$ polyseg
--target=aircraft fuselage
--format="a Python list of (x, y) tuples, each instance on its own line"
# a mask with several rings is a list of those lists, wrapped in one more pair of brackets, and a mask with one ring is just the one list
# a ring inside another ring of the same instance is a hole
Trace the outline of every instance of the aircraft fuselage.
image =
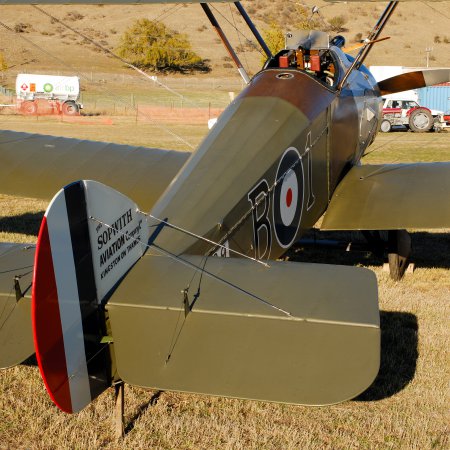
[[(378, 128), (380, 104), (375, 81), (366, 69), (353, 71), (342, 90), (338, 91), (335, 87), (351, 63), (340, 49), (334, 47), (330, 50), (334, 63), (335, 76), (333, 86), (304, 70), (269, 66), (257, 74), (236, 100), (229, 106), (185, 168), (153, 210), (153, 214), (190, 230), (200, 230), (199, 234), (221, 244), (226, 248), (215, 248), (181, 233), (167, 230), (158, 237), (162, 246), (184, 248), (190, 253), (214, 253), (220, 256), (231, 256), (227, 249), (232, 249), (259, 259), (275, 259), (282, 255), (305, 231), (313, 226), (324, 212), (338, 183), (351, 167), (358, 163), (365, 149), (372, 142)], [(184, 224), (177, 221), (177, 215), (190, 216), (183, 209), (195, 207), (199, 202), (209, 205), (207, 217), (187, 219)]]

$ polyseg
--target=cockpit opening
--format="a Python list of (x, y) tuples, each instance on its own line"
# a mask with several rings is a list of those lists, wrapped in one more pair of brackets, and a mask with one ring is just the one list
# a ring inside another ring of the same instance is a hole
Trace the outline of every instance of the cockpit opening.
[(323, 83), (332, 88), (336, 88), (338, 84), (338, 65), (330, 49), (330, 44), (342, 48), (345, 44), (345, 39), (341, 36), (337, 36), (330, 42), (328, 34), (320, 31), (308, 31), (302, 30), (295, 32), (290, 32), (286, 34), (286, 48), (281, 51), (268, 61), (265, 68), (272, 68), (295, 69), (304, 71), (313, 76)]

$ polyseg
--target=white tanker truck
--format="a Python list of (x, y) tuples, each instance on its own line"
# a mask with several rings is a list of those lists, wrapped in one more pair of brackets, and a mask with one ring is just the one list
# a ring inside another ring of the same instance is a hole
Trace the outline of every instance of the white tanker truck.
[(17, 106), (20, 112), (27, 115), (38, 114), (55, 114), (78, 115), (83, 106), (78, 102), (80, 91), (79, 78), (75, 76), (62, 76), (31, 74), (18, 74), (16, 81)]

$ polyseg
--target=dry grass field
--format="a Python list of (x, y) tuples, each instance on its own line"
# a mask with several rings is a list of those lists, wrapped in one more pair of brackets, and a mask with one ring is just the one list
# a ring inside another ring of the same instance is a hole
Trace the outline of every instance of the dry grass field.
[[(335, 406), (312, 408), (167, 392), (163, 393), (127, 386), (125, 404), (126, 437), (116, 442), (112, 425), (113, 393), (110, 389), (80, 413), (72, 416), (60, 412), (48, 397), (34, 361), (0, 372), (0, 449), (123, 449), (449, 449), (450, 359), (449, 355), (450, 229), (432, 231), (412, 230), (415, 270), (399, 283), (393, 283), (382, 269), (382, 261), (365, 252), (348, 252), (298, 247), (288, 255), (291, 259), (357, 265), (372, 269), (378, 278), (382, 329), (382, 361), (379, 375), (371, 387), (356, 399)], [(46, 6), (42, 8), (109, 48), (114, 49), (122, 32), (137, 18), (157, 19), (189, 36), (195, 50), (210, 61), (213, 72), (187, 80), (179, 76), (161, 77), (179, 94), (174, 96), (138, 76), (30, 6), (8, 6), (0, 5), (0, 21), (10, 27), (25, 23), (27, 32), (15, 34), (0, 26), (0, 49), (5, 55), (9, 68), (0, 75), (0, 84), (13, 89), (16, 73), (72, 73), (81, 77), (85, 110), (95, 116), (69, 121), (54, 117), (21, 117), (14, 115), (0, 115), (0, 128), (14, 130), (190, 151), (200, 143), (207, 130), (206, 121), (202, 118), (188, 125), (182, 120), (164, 120), (147, 111), (136, 112), (136, 105), (152, 105), (168, 107), (200, 106), (205, 109), (222, 108), (230, 101), (229, 92), (238, 92), (242, 83), (217, 37), (199, 14), (199, 5), (121, 6)], [(425, 48), (433, 46), (431, 66), (450, 66), (449, 38), (450, 2), (418, 2), (403, 2), (384, 33), (393, 38), (376, 47), (367, 64), (416, 66), (425, 64)], [(378, 136), (364, 162), (450, 161), (450, 132), (421, 134), (396, 132)], [(0, 195), (0, 242), (34, 242), (47, 202)], [(320, 0), (307, 0), (306, 5), (324, 5), (322, 14), (328, 19), (341, 14), (347, 18), (345, 35), (351, 44), (358, 33), (366, 34), (375, 22), (383, 5), (368, 2), (327, 4)], [(288, 5), (287, 1), (243, 0), (244, 5), (262, 28), (269, 22), (274, 7)], [(227, 5), (218, 5), (219, 11), (228, 19), (221, 22), (234, 45), (245, 45), (245, 40), (231, 25), (236, 19), (239, 30), (245, 29)], [(244, 64), (252, 74), (260, 67), (260, 54), (246, 46), (245, 53), (240, 53)], [(359, 239), (355, 234), (326, 234), (333, 239)]]
[[(47, 395), (34, 361), (0, 372), (0, 448), (58, 449), (65, 448), (94, 449), (100, 448), (123, 449), (220, 449), (449, 449), (449, 399), (450, 363), (449, 357), (450, 229), (428, 231), (412, 230), (416, 271), (397, 284), (382, 269), (382, 262), (366, 252), (344, 252), (333, 249), (324, 251), (298, 248), (289, 255), (293, 259), (359, 265), (373, 270), (378, 278), (382, 329), (382, 359), (380, 372), (373, 385), (356, 399), (335, 406), (312, 408), (167, 392), (158, 392), (127, 386), (125, 404), (125, 438), (116, 442), (112, 426), (113, 392), (111, 388), (78, 415), (67, 415), (58, 410)], [(93, 127), (75, 123), (66, 123), (47, 118), (21, 119), (9, 116), (2, 128), (32, 131), (145, 145), (157, 145), (174, 148), (175, 143), (162, 139), (147, 123), (113, 118), (114, 125), (97, 125)], [(398, 132), (378, 135), (365, 162), (450, 161), (450, 132), (421, 134)], [(34, 242), (46, 202), (0, 195), (0, 241)], [(206, 131), (206, 126), (177, 126), (176, 130), (188, 141), (197, 144)], [(341, 234), (332, 237), (340, 239), (349, 237)]]

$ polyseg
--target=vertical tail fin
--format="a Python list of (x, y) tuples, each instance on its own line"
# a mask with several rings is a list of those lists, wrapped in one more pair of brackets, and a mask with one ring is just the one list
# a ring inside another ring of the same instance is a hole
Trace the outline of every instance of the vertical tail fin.
[(145, 248), (137, 240), (148, 240), (148, 230), (136, 205), (129, 199), (113, 189), (93, 181), (79, 181), (69, 185), (57, 193), (48, 207), (41, 225), (36, 252), (33, 281), (32, 304), (32, 320), (36, 353), (42, 376), (51, 398), (60, 409), (70, 413), (80, 411), (109, 386), (111, 374), (108, 344), (101, 342), (107, 332), (103, 305), (122, 278), (143, 253)]

